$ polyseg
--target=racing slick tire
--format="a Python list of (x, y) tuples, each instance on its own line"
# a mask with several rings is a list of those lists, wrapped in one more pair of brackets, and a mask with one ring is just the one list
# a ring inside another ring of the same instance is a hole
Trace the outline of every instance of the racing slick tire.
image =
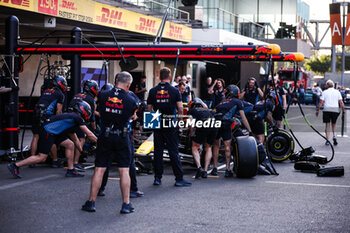
[(287, 131), (280, 129), (276, 130), (278, 131), (274, 131), (270, 134), (268, 136), (266, 140), (266, 151), (273, 161), (280, 162), (281, 162), (289, 158), (289, 156), (293, 154), (294, 152), (294, 145), (295, 147), (294, 141), (292, 137)]
[(242, 178), (250, 178), (254, 177), (257, 173), (259, 162), (258, 151), (256, 141), (253, 136), (239, 136), (241, 137), (236, 137), (234, 144), (233, 151), (234, 149), (234, 170), (236, 174), (237, 177)]

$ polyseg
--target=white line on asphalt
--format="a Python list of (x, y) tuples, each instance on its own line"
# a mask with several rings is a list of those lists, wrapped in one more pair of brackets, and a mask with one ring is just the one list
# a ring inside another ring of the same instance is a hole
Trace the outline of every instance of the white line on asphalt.
[[(315, 154), (320, 154), (324, 155), (327, 154), (331, 154), (331, 151), (316, 151)], [(341, 154), (344, 155), (350, 155), (350, 152), (343, 152), (335, 151), (335, 155)]]
[[(303, 117), (301, 114), (300, 116), (294, 117), (287, 117), (287, 119), (288, 121), (298, 119), (304, 118)], [(306, 117), (311, 116), (311, 114), (305, 114)]]
[(337, 187), (346, 188), (350, 188), (350, 185), (340, 185), (324, 184), (307, 183), (300, 183), (286, 182), (270, 181), (264, 181), (267, 183), (275, 184), (279, 184), (296, 185), (300, 185), (311, 186), (328, 187)]
[(60, 176), (56, 174), (52, 174), (54, 175), (50, 175), (42, 177), (32, 179), (23, 181), (21, 181), (14, 183), (1, 186), (0, 185), (0, 190), (4, 190), (20, 186), (27, 184), (33, 183), (35, 182), (44, 180)]

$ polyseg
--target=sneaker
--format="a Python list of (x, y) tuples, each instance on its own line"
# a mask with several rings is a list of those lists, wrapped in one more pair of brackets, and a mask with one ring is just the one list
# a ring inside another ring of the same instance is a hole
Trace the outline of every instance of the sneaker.
[(154, 185), (161, 185), (161, 179), (156, 177), (154, 180), (153, 186)]
[(338, 145), (338, 143), (336, 137), (333, 137), (333, 143), (334, 145)]
[(121, 214), (128, 214), (134, 212), (134, 208), (133, 208), (131, 203), (128, 204), (124, 203), (123, 202), (122, 207), (120, 211)]
[(185, 187), (190, 186), (193, 184), (185, 180), (180, 180), (182, 181), (177, 181), (175, 182), (175, 186), (180, 187)]
[(208, 175), (207, 171), (203, 171), (202, 175), (200, 176), (203, 178), (207, 178), (208, 176)]
[(82, 164), (78, 163), (79, 164), (75, 164), (73, 165), (75, 170), (77, 170), (79, 172), (85, 172), (85, 168)]
[(217, 170), (217, 168), (213, 168), (210, 174), (214, 176), (217, 176), (218, 175)]
[(134, 198), (143, 197), (144, 195), (144, 193), (143, 192), (138, 190), (139, 191), (134, 191), (130, 190), (130, 198)]
[(328, 142), (327, 140), (325, 143), (326, 146), (329, 146), (330, 144), (329, 140)]
[(233, 177), (233, 172), (230, 170), (226, 170), (225, 173), (225, 177)]
[(10, 163), (12, 164), (8, 164), (7, 166), (10, 172), (14, 177), (18, 179), (18, 178), (22, 178), (21, 177), (19, 174), (19, 168), (14, 164), (16, 163)]
[(202, 174), (204, 171), (201, 167), (199, 169), (198, 167), (195, 177), (196, 179), (200, 178)]
[(64, 167), (63, 161), (60, 159), (56, 160), (58, 161), (52, 161), (52, 163), (51, 167), (54, 168), (60, 168)]
[(83, 174), (79, 174), (75, 169), (70, 170), (68, 168), (65, 176), (68, 177), (84, 177), (84, 175)]
[(97, 196), (105, 196), (104, 190), (99, 190)]
[(82, 210), (89, 212), (94, 212), (96, 211), (95, 206), (95, 202), (93, 201), (86, 201), (84, 205), (82, 206)]

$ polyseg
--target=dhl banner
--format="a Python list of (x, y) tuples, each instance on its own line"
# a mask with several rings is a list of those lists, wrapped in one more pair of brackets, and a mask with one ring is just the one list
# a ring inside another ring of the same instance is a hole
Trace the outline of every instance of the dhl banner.
[[(149, 35), (156, 35), (159, 27), (161, 23), (161, 19), (141, 14), (120, 8), (96, 2), (92, 0), (0, 0), (0, 6), (4, 6), (18, 9), (40, 13), (57, 17), (89, 23), (110, 27), (136, 32)], [(167, 22), (164, 29), (163, 37), (179, 41), (190, 42), (192, 34), (192, 28), (179, 24)]]
[[(149, 35), (156, 35), (159, 28), (162, 20), (157, 18), (148, 16), (130, 11), (121, 8), (110, 6), (95, 2), (95, 18), (94, 20), (95, 24), (111, 27), (116, 27), (122, 29)], [(169, 38), (182, 41), (191, 42), (191, 28), (178, 24), (167, 22), (164, 29), (163, 37)]]
[(332, 39), (332, 45), (342, 45), (342, 33), (341, 20), (340, 7), (340, 3), (332, 3), (334, 4), (330, 4), (330, 23)]

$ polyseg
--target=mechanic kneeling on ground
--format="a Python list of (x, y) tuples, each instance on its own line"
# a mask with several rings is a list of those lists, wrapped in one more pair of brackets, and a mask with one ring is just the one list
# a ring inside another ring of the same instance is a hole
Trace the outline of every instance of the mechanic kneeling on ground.
[(252, 134), (250, 126), (248, 122), (244, 113), (244, 106), (242, 101), (238, 99), (239, 97), (239, 88), (235, 85), (229, 85), (226, 89), (226, 100), (221, 103), (216, 107), (216, 111), (215, 118), (222, 121), (221, 127), (218, 131), (214, 145), (213, 150), (213, 165), (214, 167), (211, 174), (217, 176), (217, 166), (220, 144), (220, 139), (222, 138), (224, 142), (225, 153), (226, 161), (226, 166), (225, 177), (232, 177), (233, 173), (230, 168), (231, 156), (231, 143), (232, 139), (231, 124), (233, 118), (238, 112), (240, 116), (243, 124), (249, 132), (250, 136)]
[[(89, 104), (91, 109), (91, 115), (88, 122), (87, 122), (89, 129), (95, 131), (96, 129), (95, 114), (96, 106), (96, 102), (94, 98), (97, 96), (99, 87), (98, 86), (97, 82), (93, 80), (86, 80), (83, 86), (83, 93), (77, 94), (74, 96), (70, 103), (69, 108), (69, 109), (73, 107), (76, 103), (83, 100)], [(77, 147), (76, 149), (75, 147), (74, 156), (74, 168), (78, 170), (79, 171), (84, 171), (84, 168), (82, 164), (79, 164), (79, 159), (81, 154)], [(81, 147), (83, 148), (85, 141), (85, 139), (86, 135), (82, 132), (80, 128), (77, 128), (75, 132), (80, 142)]]
[(134, 210), (129, 200), (130, 196), (130, 184), (129, 167), (131, 162), (130, 143), (130, 139), (128, 135), (127, 123), (131, 116), (133, 116), (137, 108), (136, 101), (128, 93), (132, 80), (132, 76), (127, 72), (121, 72), (116, 75), (115, 82), (115, 87), (109, 91), (101, 92), (99, 101), (98, 112), (100, 113), (101, 123), (101, 134), (98, 140), (94, 174), (92, 178), (89, 200), (82, 206), (82, 210), (90, 212), (95, 212), (95, 203), (98, 192), (102, 182), (102, 179), (107, 167), (116, 156), (118, 169), (120, 176), (120, 185), (123, 203), (120, 213), (125, 214), (133, 212)]
[[(183, 179), (183, 172), (178, 150), (179, 141), (178, 134), (178, 129), (174, 127), (164, 128), (161, 125), (161, 129), (154, 130), (154, 166), (155, 174), (154, 185), (161, 185), (161, 181), (163, 172), (163, 152), (166, 144), (168, 150), (172, 166), (173, 172), (175, 176), (175, 186), (181, 187), (186, 186), (191, 186), (191, 183)], [(159, 112), (164, 115), (176, 115), (176, 107), (178, 110), (178, 114), (183, 115), (183, 105), (180, 93), (178, 89), (169, 84), (171, 77), (169, 68), (165, 67), (160, 70), (160, 83), (149, 91), (149, 95), (147, 101), (147, 110), (149, 111), (154, 110)], [(174, 121), (173, 117), (167, 120)]]
[[(91, 114), (90, 106), (86, 102), (82, 101), (76, 104), (73, 109), (73, 113), (64, 113), (50, 117), (40, 129), (39, 136), (38, 150), (39, 154), (37, 155), (33, 155), (19, 162), (8, 164), (8, 168), (13, 176), (17, 178), (21, 178), (19, 175), (19, 168), (23, 166), (34, 164), (45, 161), (52, 146), (55, 143), (64, 147), (68, 165), (68, 168), (66, 173), (66, 177), (80, 177), (84, 176), (80, 174), (73, 168), (74, 143), (81, 152), (82, 149), (78, 139), (74, 132), (74, 128), (78, 126), (86, 134), (89, 139), (96, 142), (98, 140), (95, 136), (85, 125), (84, 121), (88, 120)], [(67, 135), (74, 141), (69, 140)]]
[[(191, 128), (192, 142), (192, 154), (194, 158), (197, 167), (197, 171), (195, 177), (197, 179), (200, 177), (207, 178), (207, 172), (212, 156), (212, 146), (215, 140), (217, 132), (217, 128), (213, 127), (207, 128)], [(189, 115), (197, 121), (201, 121), (203, 122), (207, 120), (214, 119), (215, 112), (209, 109), (205, 103), (199, 98), (194, 98), (194, 100), (190, 103), (188, 115)], [(204, 171), (202, 167), (201, 168), (199, 151), (198, 150), (201, 144), (205, 145), (203, 149), (205, 150), (205, 160)]]

